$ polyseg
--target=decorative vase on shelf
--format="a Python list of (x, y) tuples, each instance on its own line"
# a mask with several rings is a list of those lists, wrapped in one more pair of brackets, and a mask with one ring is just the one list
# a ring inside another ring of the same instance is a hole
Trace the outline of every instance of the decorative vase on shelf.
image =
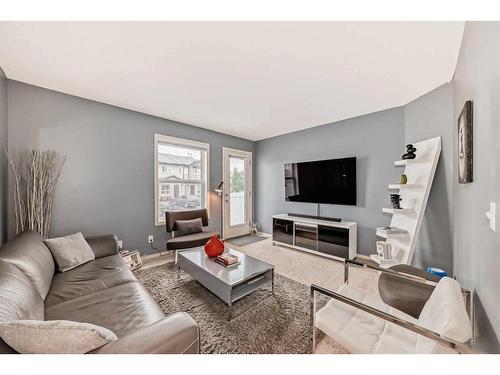
[(390, 198), (392, 205), (394, 209), (400, 209), (400, 202), (402, 199), (399, 194), (390, 194)]
[(403, 185), (407, 183), (407, 176), (404, 174), (402, 174), (400, 178), (400, 184), (404, 184)]
[(415, 159), (416, 157), (415, 151), (418, 150), (412, 145), (414, 144), (408, 144), (409, 145), (406, 145), (407, 151), (402, 157), (403, 160)]
[(207, 256), (212, 257), (216, 257), (224, 252), (224, 244), (219, 238), (216, 234), (210, 238), (210, 240), (204, 245), (204, 249)]

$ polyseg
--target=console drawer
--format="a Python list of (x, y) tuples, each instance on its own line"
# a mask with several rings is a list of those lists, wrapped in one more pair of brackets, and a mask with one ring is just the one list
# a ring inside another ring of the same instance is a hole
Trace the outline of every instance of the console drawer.
[(293, 221), (289, 220), (273, 218), (273, 241), (275, 241), (291, 245), (293, 245)]
[(295, 226), (295, 246), (306, 248), (312, 250), (317, 250), (318, 233), (317, 226), (308, 225), (304, 225), (296, 223)]
[(344, 228), (340, 228), (320, 225), (318, 225), (318, 251), (327, 254), (334, 256), (349, 259), (349, 230)]

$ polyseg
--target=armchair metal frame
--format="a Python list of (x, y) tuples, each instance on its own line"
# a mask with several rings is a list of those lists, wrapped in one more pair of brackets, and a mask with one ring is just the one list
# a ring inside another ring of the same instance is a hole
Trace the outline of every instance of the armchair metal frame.
[[(433, 331), (420, 326), (367, 305), (345, 296), (317, 285), (313, 284), (310, 290), (310, 314), (312, 329), (312, 352), (314, 353), (316, 342), (316, 292), (322, 294), (370, 314), (435, 341), (439, 344), (463, 354), (468, 353), (477, 353), (472, 346), (474, 342), (471, 338), (468, 343), (461, 343), (451, 339), (443, 337), (439, 334)], [(345, 265), (345, 275), (344, 280), (347, 285), (349, 281), (349, 266), (352, 265), (368, 268), (381, 272), (386, 273), (420, 283), (435, 286), (437, 283), (417, 276), (373, 266), (366, 263), (356, 261), (346, 260)], [(462, 289), (466, 305), (467, 313), (471, 319), (473, 313), (471, 300), (471, 291)], [(474, 338), (474, 331), (472, 336)]]

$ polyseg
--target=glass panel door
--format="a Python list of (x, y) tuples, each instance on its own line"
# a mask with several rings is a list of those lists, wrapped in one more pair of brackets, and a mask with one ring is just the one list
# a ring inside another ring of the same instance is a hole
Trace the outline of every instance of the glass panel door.
[(224, 238), (231, 238), (247, 234), (251, 232), (252, 210), (252, 168), (251, 164), (252, 160), (252, 156), (251, 152), (226, 148), (223, 148), (223, 228), (222, 232)]
[(229, 160), (230, 176), (230, 200), (229, 204), (230, 210), (230, 226), (240, 225), (246, 223), (246, 203), (245, 170), (245, 159), (238, 157), (234, 157), (230, 156)]

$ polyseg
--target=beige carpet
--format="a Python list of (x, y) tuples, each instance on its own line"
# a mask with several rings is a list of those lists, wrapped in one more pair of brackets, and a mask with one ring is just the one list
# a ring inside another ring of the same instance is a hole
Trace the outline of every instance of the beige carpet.
[[(338, 261), (301, 251), (278, 245), (273, 246), (271, 238), (266, 240), (240, 247), (231, 244), (227, 244), (232, 248), (273, 264), (276, 272), (293, 280), (308, 286), (315, 284), (332, 290), (336, 290), (344, 283), (344, 264)], [(349, 277), (350, 284), (370, 293), (378, 293), (377, 283), (378, 277), (377, 272), (365, 269), (350, 266)], [(327, 336), (323, 336), (318, 340), (315, 352), (319, 354), (332, 353), (348, 353), (346, 349)]]
[[(335, 290), (343, 284), (344, 278), (344, 263), (309, 253), (278, 245), (273, 246), (270, 238), (266, 240), (240, 247), (230, 244), (227, 245), (239, 251), (240, 251), (273, 264), (276, 272), (298, 282), (309, 286), (315, 284), (327, 288)], [(373, 293), (377, 292), (377, 274), (368, 270), (351, 267), (349, 280), (351, 285)]]
[(177, 272), (177, 268), (172, 262), (151, 268), (138, 270), (134, 272), (141, 283), (148, 291), (166, 315), (181, 311), (187, 312), (198, 324), (200, 335), (200, 353), (205, 354), (304, 354), (311, 353), (312, 339), (312, 329), (310, 321), (309, 287), (276, 273), (273, 294), (270, 283), (244, 297), (233, 305), (231, 318), (228, 322), (228, 307), (217, 297), (183, 271)]

